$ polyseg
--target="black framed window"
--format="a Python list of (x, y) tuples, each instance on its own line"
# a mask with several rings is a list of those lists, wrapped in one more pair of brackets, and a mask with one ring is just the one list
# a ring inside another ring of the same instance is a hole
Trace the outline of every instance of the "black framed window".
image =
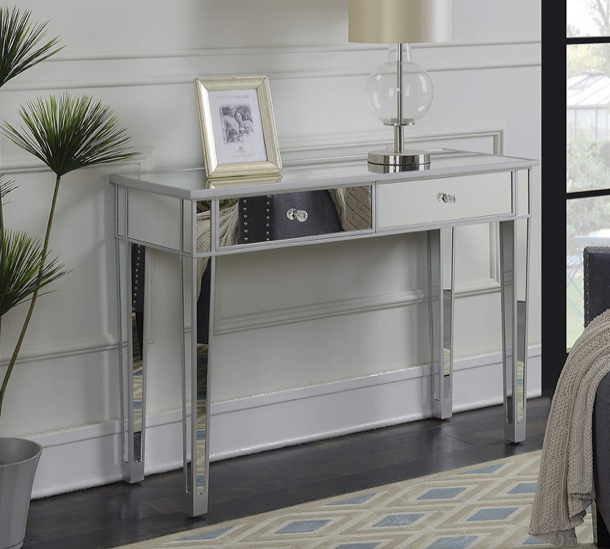
[(542, 0), (542, 72), (543, 76), (542, 119), (543, 136), (542, 147), (542, 338), (543, 350), (542, 379), (543, 389), (553, 392), (571, 346), (584, 329), (584, 298), (582, 252), (584, 247), (591, 244), (610, 245), (610, 0)]
[(570, 348), (583, 331), (584, 304), (583, 277), (583, 248), (590, 245), (610, 246), (610, 0), (566, 0), (566, 103), (566, 268), (566, 350)]

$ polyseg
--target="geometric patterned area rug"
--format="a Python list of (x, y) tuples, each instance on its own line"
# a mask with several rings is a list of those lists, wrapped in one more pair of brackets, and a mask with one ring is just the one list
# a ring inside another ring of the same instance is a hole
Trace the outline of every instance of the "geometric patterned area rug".
[[(537, 451), (460, 469), (409, 480), (227, 522), (126, 546), (130, 549), (193, 549), (206, 548), (239, 549), (469, 549), (539, 548), (552, 547), (527, 533), (536, 485), (541, 451)], [(581, 547), (594, 548), (591, 519), (589, 513), (585, 522), (577, 531)]]

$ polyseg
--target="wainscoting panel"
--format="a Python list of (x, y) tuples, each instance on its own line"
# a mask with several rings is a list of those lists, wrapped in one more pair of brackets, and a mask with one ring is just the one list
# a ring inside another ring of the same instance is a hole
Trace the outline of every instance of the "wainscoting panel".
[[(252, 453), (418, 420), (431, 416), (430, 391), (430, 370), (428, 365), (333, 383), (215, 403), (212, 408), (211, 460), (215, 461)], [(121, 480), (119, 421), (28, 437), (45, 446), (34, 487), (34, 497), (38, 498)], [(455, 388), (454, 409), (455, 413), (502, 403), (501, 355), (494, 354), (458, 360), (455, 365)], [(182, 464), (181, 412), (177, 410), (149, 416), (147, 427), (146, 473), (151, 474), (180, 468)], [(541, 358), (539, 345), (529, 349), (528, 398), (534, 398), (541, 395)]]

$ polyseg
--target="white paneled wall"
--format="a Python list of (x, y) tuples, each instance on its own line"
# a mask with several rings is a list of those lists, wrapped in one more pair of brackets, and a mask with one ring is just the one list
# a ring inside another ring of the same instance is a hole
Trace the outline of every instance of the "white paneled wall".
[[(361, 152), (391, 141), (391, 135), (368, 110), (362, 91), (367, 74), (386, 57), (385, 47), (347, 44), (347, 0), (108, 0), (101, 2), (66, 0), (17, 0), (19, 7), (31, 9), (36, 20), (50, 19), (51, 33), (62, 34), (65, 51), (8, 84), (0, 94), (1, 117), (14, 124), (17, 106), (40, 95), (63, 92), (91, 94), (113, 107), (143, 153), (142, 169), (203, 164), (192, 78), (215, 75), (270, 75), (282, 156), (287, 159)], [(261, 394), (278, 391), (313, 391), (319, 398), (329, 383), (347, 383), (426, 364), (429, 355), (424, 238), (408, 235), (223, 258), (219, 264), (222, 281), (219, 291), (218, 352), (213, 374), (214, 403), (242, 398), (239, 411), (260, 405)], [(58, 291), (40, 300), (7, 401), (2, 429), (4, 435), (32, 435), (71, 428), (70, 434), (39, 436), (47, 446), (100, 440), (88, 450), (105, 464), (84, 469), (78, 480), (51, 483), (52, 459), (69, 467), (79, 451), (49, 450), (35, 489), (40, 495), (117, 478), (116, 421), (119, 415), (114, 252), (112, 236), (113, 194), (107, 182), (107, 173), (137, 169), (133, 164), (78, 172), (64, 178), (51, 246), (73, 272), (55, 285)], [(416, 46), (413, 57), (431, 72), (437, 94), (427, 118), (408, 134), (414, 142), (531, 157), (540, 156), (540, 0), (455, 0), (456, 43)], [(480, 226), (458, 232), (458, 298), (456, 309), (456, 352), (462, 358), (500, 351), (500, 330), (496, 228)], [(177, 262), (157, 252), (154, 263), (148, 411), (168, 428), (149, 439), (150, 470), (174, 465), (177, 454), (154, 456), (177, 431), (173, 412), (180, 403)], [(335, 425), (318, 416), (292, 433), (268, 420), (240, 447), (239, 434), (212, 439), (213, 453), (228, 455), (289, 442), (426, 415), (429, 404), (425, 397), (414, 411), (376, 407)], [(21, 184), (7, 208), (9, 226), (40, 234), (43, 230), (54, 179), (39, 164), (3, 139), (0, 165)], [(531, 345), (540, 343), (540, 238), (536, 222), (534, 229)], [(23, 310), (8, 317), (3, 331), (1, 372), (18, 333)], [(474, 377), (460, 401), (462, 409), (491, 402)], [(234, 429), (228, 418), (242, 418), (227, 402), (217, 404), (219, 426)], [(380, 386), (368, 393), (357, 383), (363, 399), (384, 399)], [(497, 360), (485, 367), (498, 370)], [(298, 412), (308, 418), (307, 407)]]

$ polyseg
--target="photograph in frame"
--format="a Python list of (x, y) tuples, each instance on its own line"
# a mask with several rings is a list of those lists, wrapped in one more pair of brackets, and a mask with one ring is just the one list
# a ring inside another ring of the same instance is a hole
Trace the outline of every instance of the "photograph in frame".
[(245, 77), (238, 78), (198, 79), (194, 81), (197, 95), (198, 107), (207, 176), (211, 178), (242, 177), (257, 177), (281, 173), (281, 161), (278, 147), (268, 77)]
[(257, 91), (253, 90), (233, 90), (226, 92), (218, 91), (210, 92), (210, 105), (213, 118), (212, 123), (214, 130), (217, 154), (219, 164), (225, 164), (249, 162), (262, 162), (267, 161), (267, 157)]

